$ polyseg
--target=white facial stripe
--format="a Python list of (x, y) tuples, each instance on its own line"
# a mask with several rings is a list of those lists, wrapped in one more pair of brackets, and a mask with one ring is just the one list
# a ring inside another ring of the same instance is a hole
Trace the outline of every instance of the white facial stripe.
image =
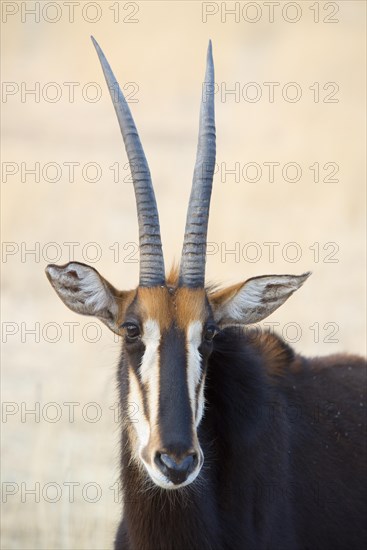
[(154, 320), (148, 319), (143, 325), (143, 334), (142, 339), (146, 349), (142, 361), (139, 371), (143, 384), (151, 385), (154, 378), (159, 382), (159, 371), (158, 367), (159, 363), (158, 358), (159, 353), (158, 351), (160, 340), (160, 331), (158, 323)]
[(146, 400), (149, 418), (149, 423), (151, 427), (157, 426), (158, 421), (159, 399), (159, 386), (160, 382), (159, 363), (159, 351), (160, 337), (161, 337), (159, 325), (156, 321), (149, 319), (143, 324), (143, 334), (142, 339), (146, 349), (142, 361), (139, 371), (142, 383), (143, 383), (146, 391)]
[(196, 428), (199, 425), (204, 413), (205, 404), (204, 393), (205, 379), (205, 375), (204, 375), (202, 380), (198, 394), (198, 403), (196, 421)]
[(139, 370), (139, 377), (141, 382), (144, 386), (146, 393), (145, 397), (148, 410), (147, 413), (149, 418), (145, 417), (142, 389), (137, 376), (133, 369), (130, 368), (129, 384), (129, 404), (137, 406), (137, 412), (134, 406), (131, 421), (137, 435), (138, 443), (138, 448), (134, 457), (139, 463), (142, 459), (141, 454), (144, 448), (148, 445), (151, 434), (151, 426), (156, 425), (158, 410), (159, 386), (159, 352), (160, 332), (158, 322), (151, 320), (147, 320), (143, 326), (143, 334), (142, 339), (145, 346), (145, 350)]
[(202, 323), (199, 321), (194, 321), (190, 323), (187, 332), (187, 348), (188, 352), (187, 375), (187, 379), (189, 395), (193, 417), (195, 421), (196, 426), (198, 425), (201, 419), (204, 405), (204, 396), (201, 388), (198, 396), (199, 402), (197, 418), (195, 420), (196, 407), (196, 389), (200, 379), (201, 369), (201, 356), (198, 349), (201, 343), (202, 333)]
[(144, 414), (143, 398), (140, 386), (136, 375), (132, 368), (129, 368), (129, 384), (128, 407), (128, 414), (131, 410), (131, 416), (130, 421), (135, 430), (139, 444), (139, 449), (134, 445), (132, 445), (134, 451), (136, 451), (134, 457), (138, 463), (140, 459), (138, 452), (140, 450), (148, 444), (150, 433), (150, 428), (149, 423)]

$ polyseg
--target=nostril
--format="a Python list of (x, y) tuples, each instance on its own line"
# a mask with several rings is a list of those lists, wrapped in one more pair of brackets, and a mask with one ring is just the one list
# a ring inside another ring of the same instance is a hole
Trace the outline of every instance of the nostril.
[(189, 473), (190, 473), (195, 470), (198, 464), (198, 457), (196, 453), (192, 453), (187, 456), (182, 462), (182, 464), (184, 468)]
[(154, 462), (160, 471), (165, 474), (169, 468), (169, 466), (167, 466), (167, 460), (166, 462), (164, 458), (161, 457), (166, 456), (168, 456), (163, 454), (165, 453), (156, 452), (154, 460)]
[(191, 453), (179, 459), (171, 454), (157, 452), (154, 461), (157, 466), (163, 474), (167, 476), (173, 483), (181, 483), (194, 471), (198, 464), (198, 455), (195, 453)]
[(169, 469), (173, 469), (173, 470), (177, 469), (178, 465), (176, 461), (169, 455), (164, 453), (163, 452), (160, 456), (160, 461)]

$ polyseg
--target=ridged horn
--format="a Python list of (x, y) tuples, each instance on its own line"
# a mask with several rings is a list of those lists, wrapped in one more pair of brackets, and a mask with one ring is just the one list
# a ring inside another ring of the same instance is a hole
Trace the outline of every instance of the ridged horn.
[(165, 285), (165, 274), (158, 212), (149, 168), (137, 130), (129, 107), (109, 64), (96, 40), (91, 37), (99, 58), (105, 78), (117, 116), (130, 166), (133, 182), (136, 200), (139, 229), (140, 263), (140, 270), (139, 285), (147, 287)]
[(185, 233), (180, 266), (179, 285), (190, 287), (203, 287), (205, 283), (206, 244), (210, 201), (215, 164), (216, 148), (214, 101), (214, 69), (211, 40), (209, 43), (207, 55), (205, 81), (203, 87), (200, 114), (199, 134), (196, 161), (186, 221)]

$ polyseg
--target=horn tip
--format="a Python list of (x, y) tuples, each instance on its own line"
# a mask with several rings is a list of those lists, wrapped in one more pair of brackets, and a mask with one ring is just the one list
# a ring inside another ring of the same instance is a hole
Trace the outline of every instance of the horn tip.
[(93, 44), (96, 50), (98, 55), (103, 54), (102, 50), (97, 41), (92, 34), (90, 37)]
[(207, 52), (207, 63), (211, 65), (213, 65), (213, 56), (212, 45), (212, 41), (210, 38), (209, 40)]

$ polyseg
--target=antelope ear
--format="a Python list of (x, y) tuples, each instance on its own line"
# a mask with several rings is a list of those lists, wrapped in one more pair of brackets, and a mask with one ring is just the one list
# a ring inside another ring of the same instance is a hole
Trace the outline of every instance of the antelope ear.
[(51, 264), (46, 267), (46, 274), (51, 284), (62, 301), (73, 311), (77, 313), (96, 317), (106, 324), (110, 329), (120, 335), (119, 326), (120, 308), (124, 301), (124, 293), (117, 290), (97, 272), (94, 268), (78, 262), (71, 262), (63, 266), (58, 266)]
[(264, 319), (272, 313), (288, 299), (306, 280), (310, 274), (309, 272), (299, 276), (289, 275), (272, 275), (252, 278), (242, 283), (215, 292), (208, 297), (212, 307), (215, 320), (218, 324), (250, 324), (258, 322)]

